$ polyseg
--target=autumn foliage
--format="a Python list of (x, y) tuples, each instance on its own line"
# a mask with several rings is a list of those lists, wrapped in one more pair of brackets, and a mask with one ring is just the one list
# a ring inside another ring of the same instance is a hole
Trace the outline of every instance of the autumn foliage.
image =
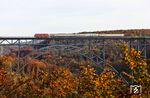
[[(123, 66), (128, 68), (130, 70), (120, 72), (120, 74), (113, 70), (112, 67), (106, 66), (108, 68), (104, 68), (103, 72), (97, 73), (95, 68), (87, 63), (87, 66), (85, 62), (85, 61), (79, 62), (78, 64), (80, 64), (79, 68), (78, 73), (74, 73), (69, 70), (71, 69), (65, 66), (59, 66), (52, 64), (48, 62), (30, 58), (26, 59), (27, 63), (28, 61), (27, 67), (28, 67), (26, 72), (22, 73), (20, 73), (13, 71), (9, 71), (9, 67), (10, 65), (14, 63), (13, 57), (9, 56), (1, 56), (0, 59), (0, 98), (121, 98), (126, 97), (137, 98), (141, 97), (143, 98), (148, 97), (146, 98), (150, 97), (150, 75), (148, 72), (148, 66), (147, 61), (145, 58), (141, 58), (141, 52), (137, 51), (133, 48), (130, 49), (126, 44), (122, 47), (122, 55), (123, 53), (122, 61), (120, 62)], [(142, 85), (142, 94), (136, 94), (138, 95), (131, 94), (129, 93), (130, 87), (129, 89), (130, 84), (133, 84)], [(29, 72), (28, 71), (33, 71), (29, 73), (31, 74), (25, 74)], [(123, 78), (122, 75), (126, 77)], [(84, 62), (85, 65), (83, 65), (83, 62)], [(71, 63), (74, 64), (76, 63)]]

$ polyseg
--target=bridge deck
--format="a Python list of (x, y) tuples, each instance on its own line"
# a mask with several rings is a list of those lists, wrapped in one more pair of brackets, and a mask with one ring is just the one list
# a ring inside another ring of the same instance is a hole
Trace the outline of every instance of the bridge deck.
[(75, 39), (73, 40), (84, 39), (95, 39), (99, 40), (104, 39), (150, 39), (150, 36), (55, 36), (53, 37), (46, 38), (42, 38), (28, 37), (0, 37), (0, 40), (33, 40), (34, 39), (39, 40), (43, 40), (47, 39), (52, 40), (50, 39), (63, 40), (70, 40), (68, 39), (72, 40)]

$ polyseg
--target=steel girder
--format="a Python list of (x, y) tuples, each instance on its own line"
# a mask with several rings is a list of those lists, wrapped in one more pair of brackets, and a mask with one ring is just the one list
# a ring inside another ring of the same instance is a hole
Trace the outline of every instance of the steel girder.
[[(131, 49), (132, 47), (134, 48), (141, 51), (142, 55), (142, 57), (146, 58), (150, 57), (147, 53), (148, 53), (148, 48), (150, 48), (150, 37), (54, 37), (52, 38), (0, 38), (1, 53), (2, 55), (2, 51), (4, 51), (6, 46), (9, 47), (7, 46), (13, 47), (11, 46), (18, 47), (18, 60), (20, 57), (20, 52), (22, 47), (28, 46), (32, 46), (33, 51), (37, 51), (39, 55), (38, 55), (33, 58), (36, 58), (45, 53), (43, 52), (50, 51), (54, 51), (57, 53), (71, 53), (71, 54), (75, 53), (79, 53), (80, 55), (85, 57), (93, 62), (97, 65), (103, 65), (106, 63), (106, 59), (110, 57), (111, 58), (115, 61), (116, 59), (118, 59), (113, 56), (119, 57), (121, 54), (118, 53), (117, 56), (114, 53), (114, 52), (119, 51), (119, 47), (118, 47), (113, 43), (117, 42), (121, 44), (121, 41), (125, 41)], [(23, 68), (20, 66), (18, 61), (18, 65), (17, 69), (18, 71)], [(29, 56), (32, 55), (32, 51), (31, 53), (27, 55)]]

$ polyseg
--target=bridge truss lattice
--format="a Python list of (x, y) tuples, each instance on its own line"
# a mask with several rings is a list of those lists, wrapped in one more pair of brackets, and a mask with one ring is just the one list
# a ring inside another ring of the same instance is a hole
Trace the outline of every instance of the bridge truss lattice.
[[(142, 57), (145, 58), (149, 59), (150, 57), (150, 50), (149, 52), (150, 46), (150, 37), (105, 37), (76, 37), (70, 37), (64, 36), (59, 37), (55, 36), (56, 37), (46, 38), (37, 38), (27, 37), (29, 38), (20, 37), (12, 38), (8, 37), (4, 38), (0, 38), (0, 53), (3, 54), (11, 52), (14, 49), (18, 49), (17, 55), (18, 59), (21, 57), (22, 57), (21, 52), (21, 48), (29, 46), (30, 47), (32, 47), (32, 52), (31, 52), (27, 55), (23, 56), (26, 57), (28, 56), (34, 58), (38, 58), (46, 53), (51, 52), (52, 52), (58, 55), (65, 54), (73, 54), (77, 55), (82, 58), (87, 59), (93, 62), (94, 65), (101, 66), (106, 65), (108, 59), (115, 62), (115, 61), (119, 60), (122, 54), (121, 54), (119, 45), (122, 45), (122, 42), (126, 42), (129, 47), (132, 48), (132, 47), (136, 49), (137, 50), (141, 51)], [(20, 61), (18, 61), (17, 68), (16, 70), (19, 72), (23, 70), (26, 64), (24, 66), (20, 66)], [(35, 52), (38, 52), (38, 54), (33, 56), (34, 51)], [(115, 44), (117, 43), (118, 45)]]

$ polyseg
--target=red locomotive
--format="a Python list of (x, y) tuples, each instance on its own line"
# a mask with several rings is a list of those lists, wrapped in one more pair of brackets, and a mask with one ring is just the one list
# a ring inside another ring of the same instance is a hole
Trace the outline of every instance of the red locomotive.
[(48, 38), (49, 36), (49, 34), (45, 33), (37, 33), (33, 36), (36, 38)]

